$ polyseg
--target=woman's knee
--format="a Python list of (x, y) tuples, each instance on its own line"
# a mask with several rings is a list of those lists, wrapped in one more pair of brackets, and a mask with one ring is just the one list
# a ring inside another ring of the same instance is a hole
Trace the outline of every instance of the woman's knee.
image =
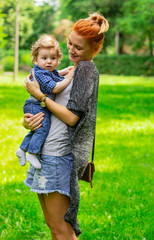
[(77, 239), (72, 228), (69, 224), (65, 222), (61, 223), (56, 223), (52, 222), (49, 218), (45, 218), (45, 221), (47, 225), (56, 238), (58, 240), (62, 239), (77, 240)]
[(59, 225), (54, 224), (50, 218), (46, 217), (45, 216), (45, 221), (47, 225), (52, 232), (53, 233), (55, 234), (56, 233), (60, 231), (59, 227), (57, 226)]
[(61, 239), (66, 239), (64, 238), (72, 240), (74, 239), (73, 237), (74, 233), (71, 226), (68, 223), (64, 222), (62, 223), (50, 223), (50, 228), (52, 232), (56, 237), (58, 240)]
[(52, 230), (52, 224), (49, 218), (46, 216), (45, 219), (45, 221), (50, 230)]

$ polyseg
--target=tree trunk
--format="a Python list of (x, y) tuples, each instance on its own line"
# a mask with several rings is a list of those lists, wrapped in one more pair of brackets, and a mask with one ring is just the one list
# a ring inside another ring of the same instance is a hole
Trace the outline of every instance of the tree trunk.
[(115, 49), (116, 55), (119, 55), (119, 32), (117, 30), (115, 37)]
[(153, 48), (152, 39), (152, 35), (150, 31), (149, 31), (148, 35), (149, 39), (149, 44), (150, 56), (154, 57), (153, 56)]
[(116, 55), (123, 54), (123, 33), (121, 33), (117, 31), (115, 37), (115, 47)]
[(19, 43), (19, 0), (16, 0), (16, 25), (15, 40), (15, 56), (14, 71), (14, 81), (17, 81), (18, 77), (18, 59)]

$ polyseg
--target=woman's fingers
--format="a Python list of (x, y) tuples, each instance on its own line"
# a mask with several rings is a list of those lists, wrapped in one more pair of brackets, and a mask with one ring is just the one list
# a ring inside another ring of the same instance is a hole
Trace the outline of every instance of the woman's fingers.
[(32, 77), (32, 75), (30, 74), (26, 77), (24, 86), (27, 90), (27, 85), (30, 80)]
[(29, 113), (25, 113), (24, 116), (25, 118), (29, 118), (35, 116), (33, 114)]
[(35, 80), (35, 78), (34, 71), (32, 71), (32, 75)]
[(30, 122), (29, 123), (30, 128), (32, 128), (34, 130), (38, 129), (42, 124), (40, 123), (43, 121), (44, 117), (44, 113), (39, 113), (37, 114), (32, 117)]
[(39, 124), (38, 126), (34, 128), (34, 131), (41, 127), (42, 125), (43, 124)]
[(33, 81), (37, 87), (38, 85), (39, 87), (39, 84), (36, 79), (34, 73), (34, 71), (32, 71), (32, 75), (34, 80)]
[(41, 122), (43, 121), (44, 117), (44, 113), (40, 112), (40, 113), (33, 115), (29, 113), (24, 114), (24, 126), (27, 128), (32, 130), (33, 131), (37, 129), (42, 126)]

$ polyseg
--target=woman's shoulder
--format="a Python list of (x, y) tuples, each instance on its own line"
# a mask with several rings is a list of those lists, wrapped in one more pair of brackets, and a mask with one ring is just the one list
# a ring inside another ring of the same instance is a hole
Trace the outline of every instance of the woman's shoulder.
[(78, 65), (76, 71), (77, 69), (77, 73), (79, 71), (83, 72), (81, 71), (86, 71), (91, 72), (95, 74), (95, 73), (99, 74), (96, 66), (94, 62), (88, 61), (80, 61)]
[(78, 65), (78, 68), (82, 68), (86, 67), (91, 68), (92, 66), (92, 68), (96, 67), (94, 63), (90, 61), (80, 61)]

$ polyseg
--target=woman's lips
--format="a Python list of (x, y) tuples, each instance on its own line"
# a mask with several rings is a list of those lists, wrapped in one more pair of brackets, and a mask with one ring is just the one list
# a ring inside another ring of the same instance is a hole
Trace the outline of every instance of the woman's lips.
[(70, 54), (69, 53), (70, 57), (75, 58), (78, 56)]

